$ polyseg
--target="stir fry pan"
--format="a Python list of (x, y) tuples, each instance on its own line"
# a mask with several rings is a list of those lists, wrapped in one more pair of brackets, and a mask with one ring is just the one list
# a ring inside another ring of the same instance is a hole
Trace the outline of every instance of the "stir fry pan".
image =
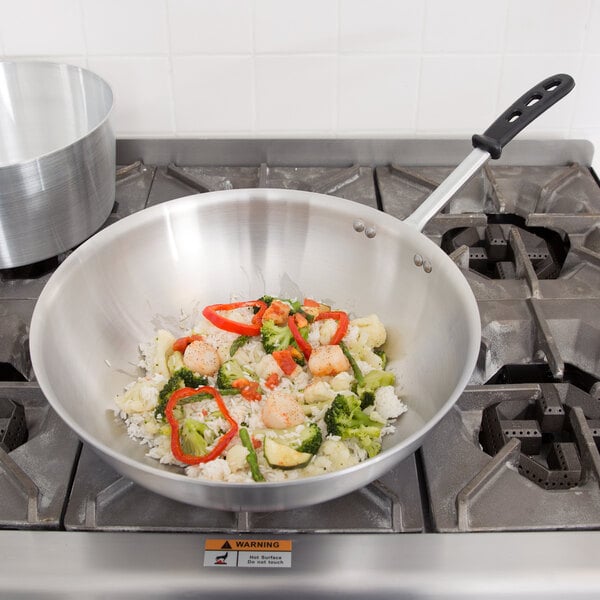
[[(420, 231), (488, 157), (498, 158), (504, 145), (525, 126), (572, 89), (574, 82), (568, 75), (557, 75), (540, 83), (514, 103), (482, 136), (473, 136), (474, 150), (415, 213), (404, 222), (358, 203), (315, 193), (274, 189), (231, 190), (184, 197), (138, 212), (96, 234), (71, 254), (53, 274), (38, 300), (31, 324), (30, 349), (37, 380), (53, 408), (75, 432), (121, 474), (155, 492), (189, 504), (227, 510), (270, 511), (315, 504), (349, 493), (375, 480), (419, 447), (427, 433), (446, 415), (468, 383), (480, 350), (480, 322), (476, 301), (465, 278), (452, 260)], [(294, 481), (244, 484), (203, 481), (186, 477), (181, 468), (164, 465), (146, 455), (147, 448), (129, 438), (122, 422), (114, 414), (114, 396), (137, 376), (138, 343), (151, 340), (157, 327), (167, 328), (177, 335), (181, 324), (191, 327), (204, 306), (236, 299), (254, 299), (263, 295), (316, 298), (359, 316), (377, 313), (389, 332), (386, 350), (400, 391), (410, 410), (397, 420), (395, 433), (385, 437), (380, 455), (345, 470)]]

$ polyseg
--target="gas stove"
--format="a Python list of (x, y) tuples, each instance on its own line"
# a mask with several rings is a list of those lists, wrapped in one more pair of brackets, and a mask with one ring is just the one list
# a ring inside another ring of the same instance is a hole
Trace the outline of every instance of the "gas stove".
[[(600, 186), (591, 167), (592, 147), (579, 141), (514, 141), (501, 161), (487, 164), (425, 228), (424, 233), (447, 252), (463, 271), (478, 301), (482, 324), (481, 352), (469, 386), (449, 414), (429, 435), (422, 448), (380, 479), (358, 491), (320, 505), (275, 513), (235, 513), (187, 506), (148, 491), (117, 474), (60, 421), (37, 386), (28, 353), (28, 327), (37, 296), (66, 254), (26, 267), (0, 271), (0, 571), (0, 597), (71, 597), (183, 597), (187, 594), (256, 597), (286, 593), (310, 596), (445, 598), (494, 598), (527, 593), (529, 597), (598, 597), (600, 574), (594, 558), (600, 547)], [(217, 190), (256, 187), (301, 189), (340, 196), (387, 212), (400, 219), (407, 218), (468, 152), (469, 142), (446, 140), (119, 140), (115, 207), (105, 226), (144, 208), (182, 196)], [(240, 542), (284, 548), (255, 561)]]

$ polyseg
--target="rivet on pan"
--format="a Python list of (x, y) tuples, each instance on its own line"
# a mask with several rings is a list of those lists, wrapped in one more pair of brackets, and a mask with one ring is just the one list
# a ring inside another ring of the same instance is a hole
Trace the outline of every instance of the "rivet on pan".
[(377, 232), (375, 227), (374, 226), (370, 226), (365, 229), (365, 234), (367, 238), (373, 238), (376, 236)]
[(426, 273), (430, 273), (432, 270), (432, 266), (430, 262), (426, 260), (423, 263), (423, 268)]
[(423, 259), (421, 255), (417, 254), (414, 257), (414, 263), (417, 267), (421, 267), (423, 264)]
[(355, 220), (353, 223), (353, 227), (356, 232), (363, 232), (365, 229), (365, 223), (360, 220)]

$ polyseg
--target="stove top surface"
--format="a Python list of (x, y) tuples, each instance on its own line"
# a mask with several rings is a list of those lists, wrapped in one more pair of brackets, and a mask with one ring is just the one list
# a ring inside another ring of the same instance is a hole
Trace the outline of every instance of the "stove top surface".
[[(0, 272), (0, 527), (15, 536), (26, 531), (53, 530), (78, 541), (78, 532), (153, 534), (283, 535), (312, 534), (317, 539), (338, 540), (339, 533), (354, 541), (353, 534), (425, 534), (425, 539), (447, 540), (446, 534), (599, 530), (600, 526), (600, 196), (600, 188), (582, 146), (541, 143), (548, 164), (528, 164), (533, 142), (525, 142), (514, 155), (522, 164), (487, 164), (427, 226), (423, 233), (444, 249), (463, 271), (478, 301), (482, 324), (481, 353), (469, 386), (452, 410), (426, 440), (422, 448), (376, 482), (352, 494), (321, 505), (277, 513), (232, 513), (187, 506), (150, 492), (120, 476), (77, 439), (49, 407), (36, 383), (28, 352), (28, 327), (37, 296), (66, 254), (29, 266)], [(314, 166), (290, 141), (215, 142), (211, 161), (203, 144), (122, 141), (117, 175), (115, 207), (105, 226), (144, 208), (182, 196), (216, 190), (256, 187), (280, 187), (332, 194), (379, 209), (401, 219), (409, 215), (444, 178), (463, 156), (433, 154), (432, 164), (423, 163), (420, 143), (312, 142)]]

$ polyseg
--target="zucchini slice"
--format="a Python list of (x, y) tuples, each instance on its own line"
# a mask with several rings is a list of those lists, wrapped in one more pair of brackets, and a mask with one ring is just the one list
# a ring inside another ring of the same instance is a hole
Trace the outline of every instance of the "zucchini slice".
[(305, 452), (300, 452), (280, 443), (269, 437), (265, 437), (263, 448), (265, 459), (271, 467), (278, 468), (286, 470), (305, 467), (310, 461), (313, 455)]

